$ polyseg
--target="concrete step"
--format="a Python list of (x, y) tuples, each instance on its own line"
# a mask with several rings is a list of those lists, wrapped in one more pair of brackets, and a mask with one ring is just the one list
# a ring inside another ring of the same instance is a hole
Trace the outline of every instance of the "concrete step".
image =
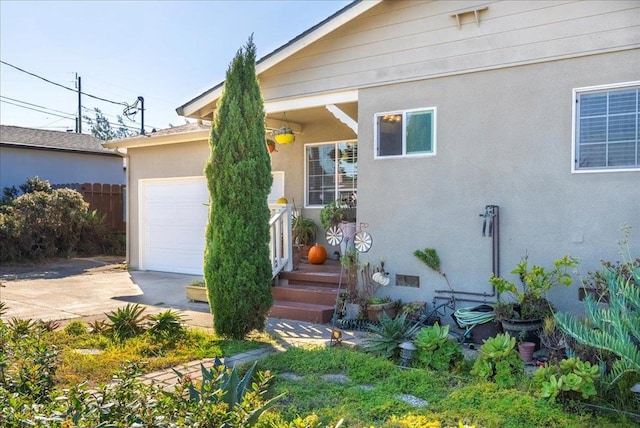
[(273, 305), (269, 313), (269, 317), (275, 318), (297, 320), (320, 324), (326, 324), (330, 322), (333, 316), (334, 310), (334, 306), (312, 304), (306, 303), (286, 301), (279, 301), (275, 300)]
[(306, 285), (293, 283), (295, 284), (288, 283), (288, 285), (276, 286), (271, 289), (274, 300), (281, 301), (289, 301), (322, 305), (326, 305), (330, 306), (335, 305), (338, 292), (338, 288), (331, 288), (324, 286)]
[(346, 276), (341, 279), (340, 272), (314, 272), (292, 271), (290, 272), (281, 272), (279, 275), (281, 279), (286, 279), (290, 284), (294, 283), (300, 285), (306, 285), (323, 286), (333, 288), (337, 288), (342, 281), (342, 287), (345, 288)]

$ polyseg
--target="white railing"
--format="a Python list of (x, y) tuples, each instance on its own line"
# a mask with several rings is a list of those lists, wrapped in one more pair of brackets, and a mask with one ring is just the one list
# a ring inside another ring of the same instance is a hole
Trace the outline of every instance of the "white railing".
[(279, 204), (270, 204), (269, 207), (271, 212), (270, 227), (270, 257), (273, 266), (272, 277), (275, 277), (280, 271), (290, 271), (293, 269), (292, 250), (292, 212), (291, 205)]

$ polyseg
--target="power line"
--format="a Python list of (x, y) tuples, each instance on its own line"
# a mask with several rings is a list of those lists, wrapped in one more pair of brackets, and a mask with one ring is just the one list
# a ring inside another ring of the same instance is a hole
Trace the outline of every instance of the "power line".
[(49, 115), (63, 118), (73, 120), (77, 119), (74, 117), (76, 116), (62, 116), (62, 115), (46, 111), (30, 107), (23, 105), (0, 99), (0, 102), (12, 105), (26, 109)]
[(30, 106), (48, 110), (55, 112), (64, 114), (68, 115), (72, 115), (75, 113), (70, 113), (61, 111), (43, 106), (42, 106), (35, 104), (12, 98), (0, 95), (0, 98), (3, 98), (12, 101), (17, 102), (28, 105)]
[[(4, 64), (15, 69), (32, 76), (42, 80), (46, 82), (77, 93), (77, 90), (52, 81), (36, 74), (30, 72), (11, 64), (4, 61), (0, 60), (0, 63)], [(118, 102), (110, 100), (87, 93), (81, 92), (81, 94), (85, 95), (91, 98), (110, 103), (118, 105), (122, 105), (126, 107), (130, 107), (130, 105), (124, 102)]]

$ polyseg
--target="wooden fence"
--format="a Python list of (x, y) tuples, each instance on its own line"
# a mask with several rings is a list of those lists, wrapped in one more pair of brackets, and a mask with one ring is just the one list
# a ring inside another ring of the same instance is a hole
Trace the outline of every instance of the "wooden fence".
[(85, 201), (89, 203), (90, 210), (97, 210), (98, 213), (105, 216), (105, 222), (110, 231), (116, 233), (126, 233), (125, 221), (125, 207), (124, 203), (125, 195), (125, 185), (115, 185), (95, 183), (85, 183), (80, 186), (80, 191)]

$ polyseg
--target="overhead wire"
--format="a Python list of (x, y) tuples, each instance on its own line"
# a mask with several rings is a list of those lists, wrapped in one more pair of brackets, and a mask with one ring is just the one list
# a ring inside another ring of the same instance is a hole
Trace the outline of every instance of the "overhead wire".
[(0, 99), (0, 102), (12, 105), (37, 112), (47, 114), (53, 116), (59, 117), (72, 120), (74, 120), (77, 118), (74, 116), (65, 116), (48, 111), (46, 111), (34, 108), (19, 104), (4, 100)]
[(0, 99), (4, 98), (5, 99), (15, 102), (17, 102), (28, 105), (30, 106), (48, 110), (59, 113), (69, 115), (75, 115), (75, 113), (70, 113), (43, 106), (35, 104), (9, 97), (1, 95), (0, 94)]
[[(31, 72), (25, 70), (12, 64), (8, 63), (4, 61), (0, 60), (0, 64), (1, 63), (22, 72), (37, 78), (46, 82), (57, 86), (77, 93), (77, 89), (68, 87), (59, 83), (55, 82)], [(126, 107), (130, 107), (129, 103), (123, 102), (119, 102), (107, 99), (100, 97), (84, 92), (80, 91), (81, 94), (98, 100), (118, 105), (122, 105)]]
[[(119, 102), (111, 100), (91, 94), (72, 88), (50, 80), (46, 78), (18, 67), (5, 61), (0, 60), (1, 63), (29, 75), (54, 85), (71, 91), (75, 93), (79, 92), (81, 94), (91, 98), (117, 105), (124, 106), (123, 112), (123, 116), (134, 123), (136, 122), (132, 119), (140, 108), (138, 106), (140, 100), (139, 96), (136, 100), (134, 104), (129, 104), (125, 102)], [(158, 128), (146, 123), (144, 128)], [(138, 128), (128, 127), (132, 129), (136, 129)], [(39, 108), (47, 108), (41, 106)]]

